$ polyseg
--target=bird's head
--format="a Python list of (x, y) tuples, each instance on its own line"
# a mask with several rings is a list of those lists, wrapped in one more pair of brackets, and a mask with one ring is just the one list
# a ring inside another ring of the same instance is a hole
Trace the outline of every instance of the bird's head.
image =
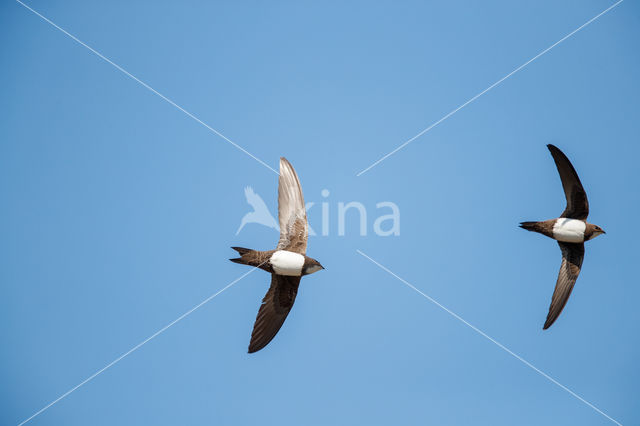
[(307, 257), (306, 256), (305, 261), (303, 266), (302, 275), (308, 275), (323, 269), (325, 269), (318, 261), (312, 258)]
[(587, 231), (585, 234), (587, 240), (590, 240), (602, 234), (606, 233), (603, 229), (596, 225), (590, 224), (589, 225)]

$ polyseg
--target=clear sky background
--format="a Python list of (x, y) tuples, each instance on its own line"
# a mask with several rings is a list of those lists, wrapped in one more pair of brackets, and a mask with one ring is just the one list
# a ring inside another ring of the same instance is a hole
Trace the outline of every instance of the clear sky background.
[[(33, 425), (187, 424), (338, 425), (366, 424), (509, 425), (601, 425), (614, 424), (356, 253), (360, 249), (623, 424), (640, 424), (640, 321), (638, 276), (640, 120), (640, 6), (626, 1), (360, 178), (356, 173), (611, 5), (613, 1), (365, 2), (114, 2), (33, 0), (28, 4), (275, 168), (283, 155), (298, 169), (306, 200), (317, 203), (309, 212), (310, 226), (319, 229), (323, 199), (330, 209), (330, 236), (310, 238), (308, 254), (320, 260), (327, 269), (303, 279), (294, 309), (277, 337), (261, 353), (246, 354), (254, 319), (270, 278), (258, 270), (31, 421)], [(276, 244), (277, 232), (252, 223), (235, 236), (242, 216), (250, 210), (242, 190), (249, 184), (276, 213), (277, 176), (14, 1), (4, 1), (0, 7), (0, 381), (0, 424), (17, 424), (248, 270), (229, 261), (234, 245), (270, 250)], [(556, 242), (517, 228), (519, 221), (556, 218), (565, 208), (564, 194), (546, 143), (556, 143), (574, 163), (591, 202), (590, 220), (608, 232), (588, 244), (582, 273), (564, 312), (549, 331), (542, 330), (561, 259)], [(378, 237), (371, 231), (380, 201), (396, 202), (402, 212), (400, 237)], [(351, 211), (345, 236), (337, 236), (337, 204), (356, 200), (367, 207), (369, 236), (358, 236), (358, 217)]]

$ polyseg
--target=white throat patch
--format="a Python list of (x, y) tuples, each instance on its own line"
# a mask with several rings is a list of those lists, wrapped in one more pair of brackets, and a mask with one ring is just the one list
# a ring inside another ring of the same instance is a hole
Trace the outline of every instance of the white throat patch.
[(279, 250), (274, 252), (270, 259), (271, 264), (275, 273), (280, 275), (295, 276), (301, 276), (305, 259), (303, 255), (285, 250)]
[(579, 243), (584, 242), (584, 234), (586, 227), (586, 223), (580, 220), (565, 218), (558, 218), (553, 228), (553, 237), (559, 241), (573, 243)]

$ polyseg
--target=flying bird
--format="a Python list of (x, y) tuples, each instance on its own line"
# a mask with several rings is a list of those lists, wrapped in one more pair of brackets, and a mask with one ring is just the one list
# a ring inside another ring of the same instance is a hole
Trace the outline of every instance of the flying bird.
[(562, 182), (567, 204), (566, 208), (559, 218), (536, 222), (521, 222), (520, 227), (529, 231), (537, 232), (557, 240), (562, 253), (562, 261), (556, 285), (547, 317), (543, 329), (548, 329), (555, 321), (565, 306), (580, 272), (585, 251), (583, 243), (605, 233), (600, 227), (586, 222), (589, 211), (589, 205), (586, 193), (574, 168), (567, 157), (554, 145), (549, 144), (547, 146), (554, 160)]
[(285, 158), (281, 156), (278, 192), (278, 206), (280, 237), (275, 250), (261, 251), (238, 247), (232, 247), (242, 257), (229, 259), (233, 262), (257, 267), (271, 273), (271, 283), (259, 309), (252, 333), (248, 352), (253, 353), (262, 349), (274, 338), (283, 324), (292, 307), (296, 297), (301, 277), (318, 271), (325, 268), (316, 260), (306, 256), (308, 229), (305, 205), (299, 179), (293, 167)]
[(271, 228), (278, 230), (278, 225), (263, 200), (250, 186), (245, 188), (245, 197), (249, 205), (253, 206), (253, 210), (242, 217), (241, 223), (236, 233), (237, 236), (247, 223), (258, 223)]

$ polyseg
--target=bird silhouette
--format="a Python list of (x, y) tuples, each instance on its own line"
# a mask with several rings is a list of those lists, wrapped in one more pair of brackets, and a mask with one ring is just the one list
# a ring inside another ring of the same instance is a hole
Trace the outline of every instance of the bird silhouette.
[(241, 223), (236, 233), (237, 236), (244, 226), (249, 223), (257, 223), (274, 229), (279, 231), (279, 225), (273, 216), (270, 212), (262, 198), (248, 185), (245, 189), (245, 196), (248, 204), (253, 207), (253, 211), (249, 212), (242, 218)]

